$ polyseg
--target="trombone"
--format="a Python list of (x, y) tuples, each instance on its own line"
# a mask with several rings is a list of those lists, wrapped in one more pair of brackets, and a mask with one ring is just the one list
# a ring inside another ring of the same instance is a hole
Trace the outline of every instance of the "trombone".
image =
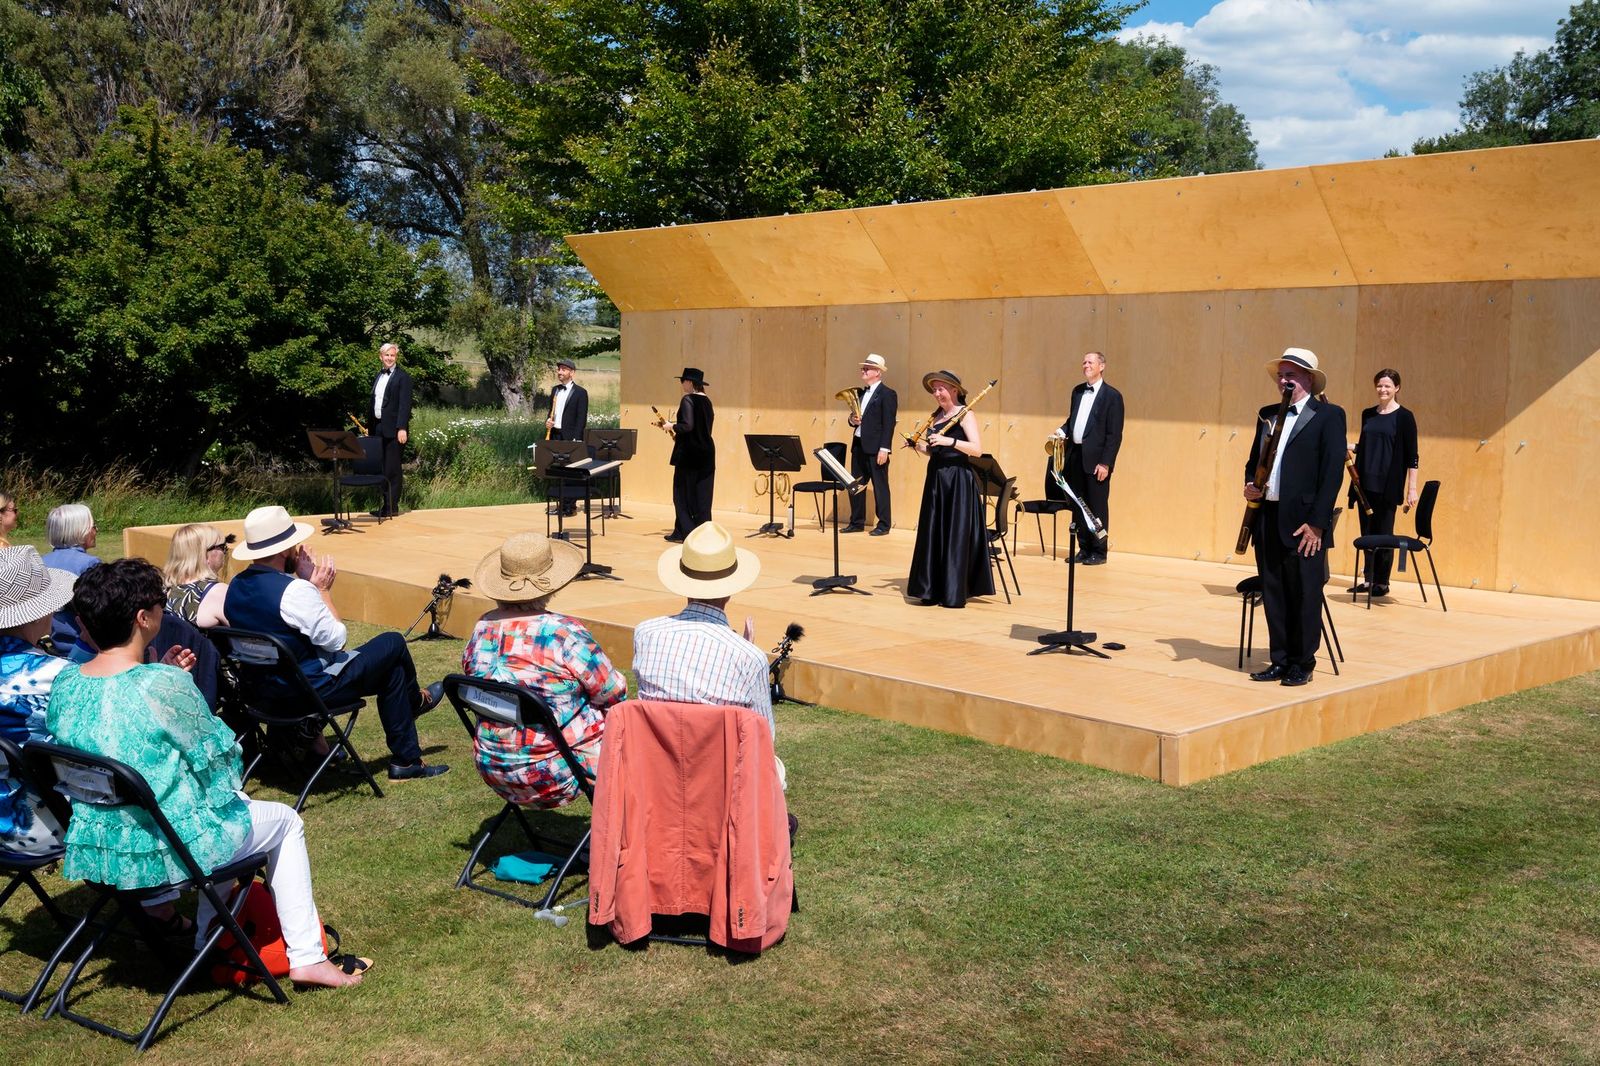
[(850, 387), (838, 391), (834, 396), (835, 400), (847, 403), (852, 417), (858, 424), (862, 417), (862, 410), (859, 402), (865, 391), (864, 387)]

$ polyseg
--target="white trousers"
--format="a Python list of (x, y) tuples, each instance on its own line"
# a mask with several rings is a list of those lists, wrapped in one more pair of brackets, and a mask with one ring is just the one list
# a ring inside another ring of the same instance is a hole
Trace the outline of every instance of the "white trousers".
[[(289, 806), (282, 803), (250, 800), (248, 804), (252, 827), (234, 858), (241, 858), (260, 851), (267, 854), (266, 881), (273, 893), (291, 968), (313, 965), (327, 958), (319, 919), (313, 898), (310, 869), (302, 818)], [(201, 894), (196, 915), (197, 945), (203, 944), (206, 931), (216, 916), (208, 898)]]

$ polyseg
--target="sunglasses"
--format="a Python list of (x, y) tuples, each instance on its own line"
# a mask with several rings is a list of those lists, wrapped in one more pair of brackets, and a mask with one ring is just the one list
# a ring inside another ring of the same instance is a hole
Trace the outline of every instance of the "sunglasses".
[(227, 534), (222, 542), (210, 545), (206, 550), (211, 551), (226, 550), (228, 546), (235, 542), (238, 537), (234, 534)]

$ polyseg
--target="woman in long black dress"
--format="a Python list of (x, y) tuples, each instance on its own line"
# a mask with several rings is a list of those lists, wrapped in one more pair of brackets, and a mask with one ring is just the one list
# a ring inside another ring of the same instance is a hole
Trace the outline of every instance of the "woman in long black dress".
[[(1403, 501), (1408, 510), (1418, 499), (1419, 464), (1417, 423), (1411, 411), (1399, 404), (1397, 397), (1401, 383), (1400, 372), (1385, 367), (1373, 377), (1378, 403), (1362, 411), (1359, 441), (1353, 446), (1355, 469), (1373, 514), (1359, 514), (1362, 535), (1393, 534), (1397, 506)], [(1388, 595), (1394, 551), (1385, 549), (1366, 553), (1362, 581), (1355, 590), (1382, 597)], [(1352, 488), (1350, 505), (1356, 505)]]
[(663, 539), (680, 544), (689, 532), (710, 519), (715, 477), (716, 455), (713, 436), (714, 412), (710, 398), (706, 394), (706, 382), (701, 369), (688, 367), (679, 378), (682, 395), (676, 417), (673, 423), (674, 441), (670, 462), (673, 468), (674, 529)]
[(959, 379), (945, 370), (924, 375), (923, 384), (939, 404), (932, 431), (916, 449), (929, 458), (907, 591), (909, 597), (925, 606), (937, 603), (948, 608), (962, 608), (969, 596), (993, 595), (995, 591), (989, 564), (983, 500), (976, 475), (966, 459), (983, 454), (977, 420), (970, 410), (949, 425), (943, 425), (966, 398)]

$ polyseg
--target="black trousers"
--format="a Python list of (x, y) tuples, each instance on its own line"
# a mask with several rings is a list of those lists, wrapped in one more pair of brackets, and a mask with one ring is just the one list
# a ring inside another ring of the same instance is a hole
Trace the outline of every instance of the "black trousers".
[[(860, 438), (856, 436), (851, 443), (851, 473), (855, 478), (869, 477), (871, 482), (877, 527), (886, 530), (891, 528), (892, 523), (889, 481), (889, 464), (877, 464), (875, 451), (869, 454), (861, 447)], [(850, 494), (850, 526), (864, 527), (866, 503), (864, 492)]]
[(419, 707), (419, 688), (414, 664), (404, 638), (398, 632), (385, 632), (362, 645), (337, 677), (323, 677), (317, 688), (325, 703), (334, 706), (364, 697), (376, 697), (377, 709), (391, 755), (397, 764), (415, 764), (422, 756), (415, 724), (416, 713)]
[[(1357, 509), (1362, 535), (1393, 535), (1398, 504), (1380, 501), (1370, 501), (1373, 509), (1372, 515), (1363, 514)], [(1363, 570), (1364, 579), (1368, 584), (1389, 585), (1394, 553), (1392, 548), (1366, 552)]]
[(381, 440), (382, 448), (382, 471), (386, 481), (383, 510), (392, 515), (398, 515), (403, 486), (402, 459), (403, 446), (394, 436), (382, 436)]
[[(1076, 456), (1069, 453), (1067, 465), (1066, 479), (1071, 487), (1083, 500), (1093, 514), (1100, 519), (1108, 534), (1108, 539), (1099, 543), (1093, 553), (1103, 555), (1109, 543), (1109, 496), (1110, 476), (1104, 482), (1084, 471), (1081, 462)], [(1096, 543), (1088, 531), (1080, 531), (1079, 544), (1091, 545)]]
[(1326, 547), (1308, 557), (1299, 555), (1294, 546), (1284, 544), (1278, 530), (1278, 502), (1262, 501), (1258, 511), (1254, 538), (1258, 571), (1262, 579), (1262, 599), (1269, 635), (1271, 665), (1285, 668), (1297, 666), (1308, 671), (1314, 669), (1321, 636), (1323, 589), (1327, 574)]
[(710, 519), (715, 475), (715, 463), (702, 466), (680, 464), (674, 467), (673, 484), (673, 498), (675, 510), (675, 522), (673, 533), (674, 537), (684, 537), (692, 530)]

